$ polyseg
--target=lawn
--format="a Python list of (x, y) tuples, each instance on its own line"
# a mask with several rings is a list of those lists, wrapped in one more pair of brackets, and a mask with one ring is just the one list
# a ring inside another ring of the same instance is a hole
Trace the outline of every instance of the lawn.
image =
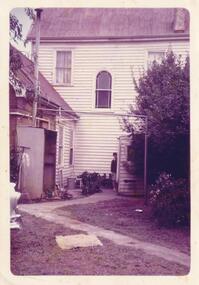
[[(127, 247), (128, 246), (119, 246), (110, 241), (100, 237), (99, 238), (103, 245), (102, 247), (75, 248), (70, 250), (61, 250), (56, 243), (55, 238), (56, 235), (71, 235), (85, 232), (75, 231), (68, 228), (25, 213), (23, 211), (23, 230), (11, 233), (11, 270), (13, 274), (18, 275), (184, 275), (188, 273), (188, 268), (173, 262), (170, 262), (156, 256), (150, 255), (140, 250)], [(134, 205), (131, 199), (113, 200), (94, 204), (76, 205), (57, 210), (64, 215), (70, 210), (69, 214), (78, 219), (94, 225), (102, 226), (108, 229), (114, 230), (123, 234), (159, 244), (172, 248), (179, 249), (183, 252), (189, 253), (189, 234), (187, 229), (159, 229), (151, 220), (148, 216), (147, 209), (142, 203)], [(142, 214), (134, 211), (138, 206), (143, 209)]]
[[(124, 199), (115, 199), (108, 201), (104, 201), (93, 204), (79, 205), (78, 207), (74, 206), (64, 207), (56, 210), (64, 215), (64, 213), (70, 214), (71, 217), (83, 222), (105, 228), (105, 229), (109, 229), (140, 240), (149, 242), (164, 246), (169, 248), (178, 250), (189, 255), (190, 251), (190, 234), (189, 227), (181, 227), (171, 228), (159, 227), (156, 222), (152, 219), (149, 206), (144, 205), (144, 200), (142, 199), (122, 198)], [(142, 210), (142, 212), (136, 211), (136, 209)]]

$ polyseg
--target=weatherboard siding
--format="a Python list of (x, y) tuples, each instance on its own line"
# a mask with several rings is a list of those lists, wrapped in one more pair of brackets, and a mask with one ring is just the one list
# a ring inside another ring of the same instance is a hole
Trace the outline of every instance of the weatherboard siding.
[(56, 171), (56, 182), (59, 186), (61, 184), (60, 177), (60, 171), (62, 171), (63, 182), (63, 186), (68, 184), (67, 178), (70, 177), (74, 176), (74, 164), (70, 165), (69, 161), (70, 159), (70, 132), (72, 129), (75, 133), (75, 124), (74, 122), (69, 120), (66, 118), (62, 117), (56, 126), (56, 129), (58, 133), (57, 140), (58, 143), (59, 141), (59, 126), (62, 126), (63, 128), (63, 163), (61, 164), (58, 163), (58, 158), (59, 146), (57, 142), (57, 147), (56, 166), (57, 164)]
[[(112, 152), (118, 151), (118, 137), (123, 133), (120, 127), (118, 117), (109, 114), (112, 112), (122, 113), (128, 110), (129, 104), (135, 104), (136, 92), (133, 85), (132, 74), (137, 80), (146, 67), (148, 51), (164, 51), (171, 49), (177, 54), (181, 54), (184, 58), (189, 50), (189, 46), (188, 41), (182, 40), (183, 41), (157, 42), (107, 43), (49, 43), (41, 43), (39, 54), (39, 69), (60, 94), (73, 109), (77, 113), (81, 116), (77, 124), (74, 150), (75, 154), (75, 174), (77, 175), (85, 170), (92, 171), (97, 171), (101, 173), (110, 173), (110, 162), (112, 158)], [(97, 73), (102, 70), (106, 70), (110, 72), (112, 76), (112, 107), (106, 115), (106, 110), (102, 115), (102, 110), (97, 110), (94, 108), (95, 96), (95, 82)], [(62, 50), (67, 49), (72, 50), (72, 86), (54, 85), (53, 81), (54, 73), (55, 51), (60, 49)], [(64, 169), (65, 175), (71, 175), (70, 171)], [(65, 156), (67, 157), (67, 136), (65, 136), (66, 142), (66, 152)]]
[(112, 159), (112, 153), (118, 151), (118, 138), (121, 133), (117, 118), (112, 116), (92, 115), (82, 115), (77, 125), (76, 135), (75, 154), (76, 154), (75, 159), (76, 163), (75, 165), (76, 175), (84, 171), (94, 171), (102, 173), (110, 173), (110, 163)]

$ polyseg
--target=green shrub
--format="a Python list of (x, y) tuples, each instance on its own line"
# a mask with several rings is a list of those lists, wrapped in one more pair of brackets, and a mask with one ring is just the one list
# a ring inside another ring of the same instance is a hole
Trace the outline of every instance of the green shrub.
[(168, 226), (185, 225), (189, 225), (190, 219), (190, 201), (189, 188), (187, 183), (185, 179), (181, 179), (175, 180), (171, 177), (171, 175), (164, 172), (160, 175), (155, 184), (151, 186), (150, 193), (150, 203), (152, 207), (152, 215), (157, 221), (160, 226)]
[(189, 179), (190, 163), (190, 85), (189, 56), (185, 60), (180, 56), (175, 55), (172, 51), (168, 51), (162, 62), (160, 63), (154, 61), (150, 67), (137, 79), (133, 74), (135, 91), (137, 91), (136, 104), (131, 106), (127, 115), (129, 116), (123, 118), (123, 127), (125, 131), (132, 134), (132, 147), (134, 151), (134, 155), (132, 159), (135, 165), (135, 169), (137, 173), (143, 175), (143, 158), (144, 148), (143, 143), (144, 135), (137, 135), (138, 129), (144, 134), (145, 132), (145, 121), (133, 119), (128, 115), (146, 115), (148, 119), (148, 150), (147, 154), (148, 180), (150, 183), (154, 183), (160, 173), (164, 171), (173, 175), (176, 179), (181, 178)]
[(93, 194), (97, 192), (101, 192), (100, 186), (101, 182), (101, 178), (99, 174), (95, 172), (91, 173), (85, 171), (78, 177), (82, 178), (82, 194), (84, 195), (88, 195)]

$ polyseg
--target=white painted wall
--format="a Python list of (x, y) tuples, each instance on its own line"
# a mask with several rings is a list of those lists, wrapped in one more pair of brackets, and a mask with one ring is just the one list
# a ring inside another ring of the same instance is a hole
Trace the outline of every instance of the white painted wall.
[[(111, 112), (121, 113), (128, 109), (129, 104), (134, 104), (136, 96), (132, 79), (132, 69), (135, 77), (138, 78), (146, 67), (148, 51), (166, 51), (169, 47), (174, 53), (181, 54), (184, 58), (189, 50), (189, 45), (187, 41), (166, 42), (162, 42), (122, 43), (76, 43), (66, 44), (62, 43), (58, 44), (45, 43), (41, 43), (39, 55), (39, 66), (40, 70), (49, 81), (53, 85), (54, 59), (55, 51), (61, 49), (72, 50), (73, 55), (72, 78), (72, 86), (64, 86), (54, 85), (56, 89), (63, 97), (67, 102), (81, 117), (76, 128), (75, 151), (75, 174), (77, 175), (85, 170), (92, 171), (97, 171), (101, 173), (110, 173), (110, 162), (112, 158), (112, 153), (118, 150), (118, 142), (117, 137), (122, 134), (118, 120)], [(102, 110), (94, 109), (95, 91), (95, 81), (96, 75), (99, 71), (104, 69), (109, 71), (112, 75), (113, 79), (112, 86), (112, 108), (104, 111), (102, 116)], [(65, 158), (67, 161), (67, 133), (66, 131), (65, 141), (66, 145), (65, 150)], [(69, 168), (64, 169), (65, 176), (70, 174)]]
[(62, 171), (63, 177), (63, 185), (67, 185), (67, 179), (68, 177), (72, 177), (74, 174), (74, 162), (71, 166), (69, 162), (70, 148), (70, 140), (71, 130), (73, 130), (75, 134), (75, 123), (67, 118), (63, 117), (60, 118), (57, 118), (57, 120), (56, 129), (58, 133), (57, 136), (57, 141), (58, 143), (59, 141), (59, 125), (63, 127), (63, 138), (64, 136), (63, 145), (63, 150), (64, 148), (63, 155), (63, 163), (61, 164), (58, 163), (58, 154), (59, 150), (58, 148), (59, 144), (57, 143), (57, 147), (56, 164), (56, 182), (59, 186), (60, 182), (60, 171)]

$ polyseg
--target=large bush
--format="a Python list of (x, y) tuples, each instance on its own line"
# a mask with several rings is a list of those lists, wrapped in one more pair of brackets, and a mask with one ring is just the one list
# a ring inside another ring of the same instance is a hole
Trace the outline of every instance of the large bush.
[[(168, 52), (161, 64), (154, 61), (150, 68), (140, 77), (138, 81), (134, 80), (135, 90), (138, 92), (136, 108), (131, 107), (130, 114), (139, 114), (148, 116), (148, 178), (149, 182), (154, 182), (158, 175), (163, 171), (170, 173), (176, 178), (189, 178), (189, 132), (190, 128), (189, 107), (189, 91), (190, 87), (189, 74), (189, 56), (183, 61), (181, 57), (177, 57), (173, 52)], [(124, 124), (125, 129), (133, 134), (132, 145), (135, 154), (143, 153), (143, 137), (137, 136), (137, 125), (131, 123), (125, 119)], [(138, 173), (143, 174), (143, 155), (134, 155), (133, 159)], [(143, 133), (146, 131), (143, 128)]]
[(153, 216), (157, 221), (159, 225), (164, 226), (189, 225), (190, 221), (190, 203), (189, 188), (185, 180), (183, 179), (174, 180), (170, 175), (166, 173), (162, 173), (157, 180), (155, 184), (151, 186), (150, 191), (150, 201), (152, 208), (152, 212)]

